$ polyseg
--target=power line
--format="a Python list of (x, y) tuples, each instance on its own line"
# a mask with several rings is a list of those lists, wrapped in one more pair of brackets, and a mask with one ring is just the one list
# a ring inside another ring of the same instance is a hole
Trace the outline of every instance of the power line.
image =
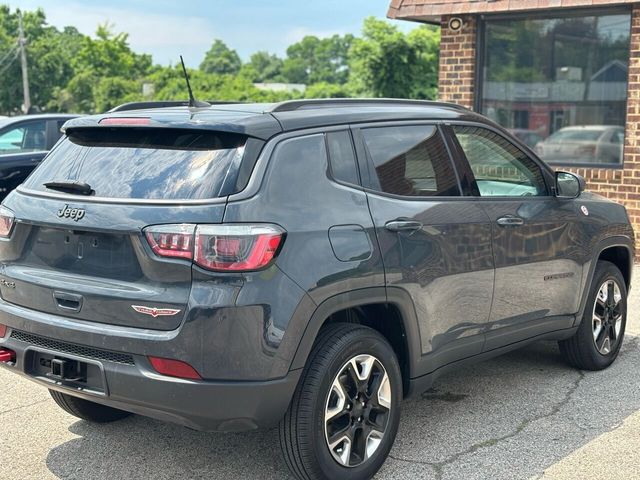
[[(7, 63), (7, 64), (0, 68), (0, 74), (3, 74), (13, 63), (17, 58), (19, 53), (18, 49), (15, 49), (13, 58), (10, 59)], [(5, 60), (7, 57), (8, 56), (5, 56)]]
[[(17, 45), (7, 51), (9, 52), (1, 59), (0, 60), (0, 66), (2, 66), (7, 58), (9, 58), (11, 55), (16, 53)], [(10, 62), (11, 62), (14, 60), (12, 59)]]

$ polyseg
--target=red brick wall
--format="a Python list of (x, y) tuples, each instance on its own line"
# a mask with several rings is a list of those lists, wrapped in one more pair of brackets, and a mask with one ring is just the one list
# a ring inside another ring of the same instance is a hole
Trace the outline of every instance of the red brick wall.
[[(631, 47), (629, 74), (626, 133), (624, 151), (624, 169), (598, 169), (559, 167), (560, 169), (581, 174), (587, 181), (588, 189), (625, 205), (636, 232), (636, 247), (640, 258), (640, 69), (640, 3), (635, 3), (632, 12)], [(474, 107), (475, 91), (476, 39), (476, 20), (471, 16), (464, 16), (464, 27), (457, 33), (448, 28), (449, 16), (442, 16), (439, 86), (439, 96), (441, 100), (460, 104), (470, 108)]]
[(474, 97), (474, 89), (476, 58), (476, 20), (473, 16), (462, 17), (464, 23), (462, 29), (456, 32), (452, 31), (448, 26), (450, 17), (443, 15), (441, 26), (440, 68), (439, 73), (439, 96), (441, 100), (459, 104), (473, 109)]

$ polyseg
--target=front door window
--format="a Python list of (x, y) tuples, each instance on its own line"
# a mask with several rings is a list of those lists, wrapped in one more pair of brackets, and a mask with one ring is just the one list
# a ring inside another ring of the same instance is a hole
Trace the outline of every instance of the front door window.
[(481, 197), (511, 197), (544, 196), (548, 194), (542, 171), (539, 166), (522, 151), (497, 133), (482, 127), (470, 126), (455, 126), (454, 131), (476, 179)]

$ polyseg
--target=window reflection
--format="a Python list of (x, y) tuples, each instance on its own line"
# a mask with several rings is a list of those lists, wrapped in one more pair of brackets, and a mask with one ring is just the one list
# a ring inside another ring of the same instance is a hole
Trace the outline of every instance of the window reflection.
[(572, 165), (579, 164), (600, 164), (613, 167), (622, 163), (629, 53), (630, 14), (605, 14), (556, 18), (490, 20), (485, 23), (483, 79), (481, 106), (483, 113), (496, 120), (548, 162)]
[(235, 185), (239, 165), (246, 149), (241, 143), (244, 139), (226, 138), (224, 134), (163, 131), (147, 133), (140, 131), (114, 131), (103, 129), (93, 129), (82, 138), (67, 138), (57, 146), (34, 172), (24, 185), (28, 188), (46, 190), (43, 184), (50, 181), (75, 180), (89, 184), (97, 197), (120, 198), (185, 200), (216, 198), (231, 193)]
[(404, 196), (457, 196), (459, 192), (456, 177), (447, 150), (436, 128), (432, 126), (402, 126), (398, 127), (369, 128), (361, 130), (376, 173), (377, 184), (372, 187), (379, 191)]

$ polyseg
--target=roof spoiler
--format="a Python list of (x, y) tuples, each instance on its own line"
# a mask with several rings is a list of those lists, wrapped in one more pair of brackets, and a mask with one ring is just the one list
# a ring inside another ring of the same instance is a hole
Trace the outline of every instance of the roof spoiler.
[[(179, 107), (183, 106), (188, 107), (190, 102), (187, 100), (182, 101), (155, 101), (135, 102), (131, 102), (120, 105), (113, 108), (105, 113), (110, 113), (126, 111), (162, 108)], [(239, 104), (246, 102), (232, 101), (208, 101), (208, 103), (212, 105)]]

